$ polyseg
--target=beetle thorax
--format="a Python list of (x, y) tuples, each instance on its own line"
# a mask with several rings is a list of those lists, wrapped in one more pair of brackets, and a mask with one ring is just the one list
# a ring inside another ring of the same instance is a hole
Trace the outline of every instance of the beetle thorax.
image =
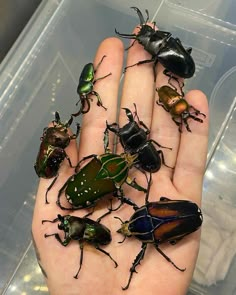
[(129, 222), (127, 221), (123, 223), (122, 223), (121, 227), (118, 231), (117, 229), (117, 232), (125, 236), (126, 237), (130, 237), (132, 235), (130, 231), (129, 230)]
[(175, 115), (176, 115), (185, 114), (183, 113), (189, 114), (188, 110), (189, 108), (189, 106), (186, 100), (184, 99), (180, 99), (173, 107), (172, 111), (170, 112), (173, 113)]
[(127, 166), (130, 167), (133, 165), (138, 156), (138, 154), (134, 154), (132, 155), (128, 153), (124, 153), (123, 155), (122, 153), (122, 156), (125, 160), (127, 162)]

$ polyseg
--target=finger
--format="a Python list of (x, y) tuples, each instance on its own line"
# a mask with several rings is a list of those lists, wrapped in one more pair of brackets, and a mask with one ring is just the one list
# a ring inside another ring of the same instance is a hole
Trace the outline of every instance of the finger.
[(111, 75), (95, 83), (94, 90), (100, 95), (103, 104), (107, 109), (107, 111), (96, 105), (96, 96), (91, 103), (91, 107), (89, 112), (83, 115), (82, 124), (82, 129), (80, 137), (79, 152), (79, 159), (83, 158), (83, 157), (93, 153), (100, 154), (104, 152), (103, 140), (105, 127), (106, 127), (106, 120), (109, 122), (114, 122), (116, 118), (117, 108), (117, 99), (123, 61), (123, 44), (118, 38), (108, 38), (101, 43), (96, 54), (94, 62), (95, 66), (99, 63), (104, 55), (106, 56), (97, 71), (95, 79), (103, 76), (111, 72)]
[[(150, 128), (152, 114), (154, 91), (153, 63), (149, 63), (141, 65), (136, 65), (127, 69), (124, 76), (124, 81), (122, 94), (121, 101), (121, 107), (130, 109), (133, 113), (134, 109), (134, 103), (136, 104), (137, 110), (138, 115), (141, 121), (143, 121), (146, 126)], [(137, 42), (135, 42), (133, 46), (128, 50), (127, 59), (127, 66), (136, 64), (138, 62), (143, 60), (147, 60), (151, 58), (150, 54), (145, 51), (142, 45)], [(120, 111), (119, 121), (120, 127), (127, 123), (127, 118), (124, 110)], [(136, 34), (139, 29), (136, 28), (134, 31)], [(131, 40), (131, 44), (134, 42)]]
[(173, 183), (177, 190), (182, 194), (199, 203), (201, 195), (202, 189), (202, 184), (206, 161), (208, 138), (209, 120), (208, 107), (208, 103), (205, 95), (199, 91), (195, 90), (189, 92), (186, 96), (186, 100), (197, 109), (206, 115), (206, 118), (200, 114), (198, 117), (204, 120), (202, 124), (191, 119), (189, 121), (189, 125), (192, 132), (188, 132), (184, 127), (180, 140), (180, 145), (173, 179)]
[[(180, 134), (176, 125), (173, 121), (169, 112), (168, 112), (161, 106), (156, 103), (159, 99), (158, 93), (156, 90), (155, 98), (152, 123), (151, 128), (151, 137), (160, 144), (164, 146), (172, 149), (173, 150), (166, 149), (162, 149), (164, 157), (165, 164), (171, 167), (175, 166), (179, 145), (180, 138)], [(157, 68), (157, 72), (156, 87), (158, 89), (163, 86), (166, 85), (173, 88), (174, 86), (178, 92), (181, 93), (179, 85), (182, 85), (184, 79), (179, 79), (179, 84), (175, 80), (171, 78), (172, 87), (169, 83), (169, 77), (163, 73), (164, 69), (162, 65), (158, 64)], [(164, 165), (163, 164), (159, 173), (159, 177), (165, 176), (172, 180), (173, 171), (175, 170), (169, 168)]]

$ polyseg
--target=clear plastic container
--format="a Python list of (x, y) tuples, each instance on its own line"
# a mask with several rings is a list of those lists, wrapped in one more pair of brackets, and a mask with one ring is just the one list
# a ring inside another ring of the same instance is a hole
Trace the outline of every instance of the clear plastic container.
[[(143, 11), (148, 8), (151, 20), (155, 19), (159, 28), (170, 32), (183, 41), (184, 45), (193, 47), (193, 55), (197, 65), (196, 75), (187, 81), (186, 89), (202, 89), (209, 97), (210, 113), (210, 135), (208, 161), (203, 190), (203, 212), (209, 214), (209, 204), (216, 209), (215, 221), (226, 214), (228, 218), (233, 211), (221, 212), (221, 207), (235, 209), (235, 174), (236, 170), (235, 119), (236, 67), (235, 60), (236, 48), (234, 16), (235, 5), (233, 1), (212, 0), (208, 1), (180, 0), (148, 1), (147, 5), (142, 1), (105, 1), (52, 0), (43, 2), (0, 67), (0, 163), (1, 167), (0, 174), (1, 200), (0, 215), (0, 294), (34, 294), (39, 292), (48, 293), (34, 255), (31, 239), (31, 222), (35, 196), (38, 180), (32, 168), (38, 149), (42, 130), (51, 119), (54, 111), (59, 109), (62, 118), (66, 118), (71, 111), (71, 107), (78, 99), (76, 92), (77, 80), (85, 63), (92, 61), (98, 45), (102, 39), (114, 35), (114, 28), (118, 28), (122, 32), (129, 32), (138, 22), (137, 15), (128, 7), (137, 6)], [(226, 272), (215, 281), (211, 278), (207, 284), (198, 276), (202, 269), (202, 261), (199, 260), (189, 294), (231, 295), (236, 293), (235, 271), (236, 263), (233, 255)], [(216, 261), (217, 253), (211, 253), (208, 246), (209, 255), (215, 254), (212, 259)], [(215, 232), (220, 235), (223, 225)]]

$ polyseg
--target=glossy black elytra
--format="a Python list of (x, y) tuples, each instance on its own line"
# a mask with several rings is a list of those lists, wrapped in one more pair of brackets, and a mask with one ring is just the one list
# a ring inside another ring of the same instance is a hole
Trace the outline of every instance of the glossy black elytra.
[[(148, 138), (150, 131), (143, 121), (140, 121), (139, 117), (138, 117), (136, 105), (134, 103), (135, 111), (134, 116), (128, 108), (123, 108), (129, 121), (129, 122), (122, 127), (120, 127), (117, 123), (107, 124), (107, 129), (115, 133), (118, 137), (121, 144), (125, 151), (131, 154), (137, 154), (136, 166), (143, 171), (154, 173), (160, 170), (162, 164), (170, 168), (165, 162), (163, 151), (156, 148), (156, 146), (160, 148), (172, 149), (161, 145), (156, 141)], [(137, 120), (134, 120), (136, 116)]]
[(173, 38), (171, 32), (160, 31), (155, 29), (155, 23), (151, 26), (147, 24), (149, 17), (148, 10), (146, 10), (147, 17), (145, 21), (140, 10), (136, 7), (130, 7), (137, 12), (140, 22), (140, 31), (136, 34), (128, 34), (120, 33), (115, 29), (116, 34), (123, 38), (131, 39), (135, 40), (128, 49), (134, 45), (135, 41), (138, 41), (151, 56), (151, 59), (143, 60), (136, 63), (132, 65), (126, 67), (125, 70), (130, 67), (137, 65), (153, 62), (154, 79), (156, 80), (156, 73), (155, 69), (158, 62), (163, 65), (165, 69), (163, 73), (170, 77), (169, 81), (174, 76), (185, 78), (190, 78), (194, 75), (195, 71), (195, 64), (193, 59), (191, 55), (192, 48), (185, 49), (181, 42), (179, 38)]

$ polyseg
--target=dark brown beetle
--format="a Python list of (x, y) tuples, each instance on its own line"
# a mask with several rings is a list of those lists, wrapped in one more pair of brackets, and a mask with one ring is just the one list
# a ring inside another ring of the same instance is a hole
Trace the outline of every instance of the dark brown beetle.
[(48, 192), (54, 184), (58, 176), (58, 171), (61, 165), (65, 158), (68, 160), (70, 167), (73, 167), (69, 157), (68, 156), (65, 151), (65, 149), (69, 144), (71, 139), (76, 139), (79, 133), (80, 127), (77, 123), (77, 130), (76, 134), (70, 135), (68, 133), (68, 127), (72, 124), (73, 118), (72, 116), (69, 121), (64, 124), (60, 121), (60, 117), (58, 112), (55, 112), (55, 119), (53, 122), (53, 126), (44, 128), (43, 136), (41, 138), (41, 143), (40, 147), (34, 167), (37, 175), (40, 177), (48, 179), (55, 177), (55, 178), (47, 189), (45, 197), (45, 202), (48, 203), (47, 198), (47, 194)]

